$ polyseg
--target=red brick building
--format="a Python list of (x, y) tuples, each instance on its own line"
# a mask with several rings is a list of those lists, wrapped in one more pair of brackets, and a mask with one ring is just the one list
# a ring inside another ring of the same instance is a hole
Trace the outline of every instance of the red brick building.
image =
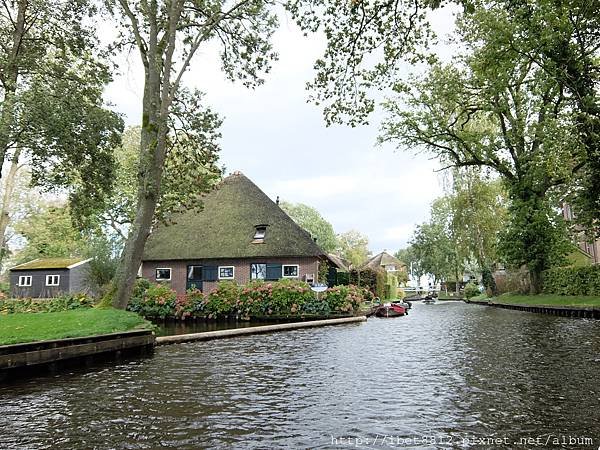
[(167, 283), (180, 294), (193, 287), (209, 293), (220, 281), (231, 280), (243, 285), (252, 280), (277, 280), (283, 278), (299, 279), (311, 283), (318, 281), (319, 265), (325, 263), (335, 266), (309, 233), (296, 224), (283, 210), (243, 174), (236, 172), (223, 180), (215, 189), (204, 197), (204, 209), (200, 211), (188, 211), (175, 217), (173, 224), (156, 226), (147, 240), (141, 270), (143, 277), (155, 282)]

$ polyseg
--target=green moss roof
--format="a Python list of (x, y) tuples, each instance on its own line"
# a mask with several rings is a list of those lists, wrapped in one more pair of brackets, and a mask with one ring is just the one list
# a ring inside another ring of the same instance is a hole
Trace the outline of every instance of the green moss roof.
[[(145, 246), (144, 260), (174, 260), (253, 257), (324, 256), (324, 252), (313, 240), (309, 233), (300, 227), (274, 202), (251, 181), (241, 173), (237, 172), (222, 181), (216, 188), (204, 197), (204, 207), (203, 211), (191, 210), (176, 216), (173, 224), (157, 226), (150, 235)], [(264, 243), (253, 243), (256, 225), (267, 225)]]
[(74, 264), (76, 264), (85, 260), (85, 258), (76, 257), (78, 258), (42, 258), (33, 260), (19, 265), (12, 268), (11, 270), (24, 270), (47, 269), (65, 269)]

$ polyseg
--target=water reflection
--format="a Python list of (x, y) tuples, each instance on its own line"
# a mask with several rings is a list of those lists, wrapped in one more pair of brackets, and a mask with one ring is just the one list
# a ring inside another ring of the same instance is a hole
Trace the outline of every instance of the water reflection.
[(600, 321), (578, 320), (452, 303), (438, 303), (434, 305), (416, 304), (410, 316), (393, 319), (372, 319), (363, 323), (161, 347), (152, 358), (72, 375), (32, 380), (0, 388), (0, 448), (210, 448), (221, 447), (254, 448), (330, 448), (340, 444), (378, 448), (498, 447), (460, 440), (471, 437), (495, 437), (515, 439), (552, 433), (593, 438), (597, 449), (600, 426), (597, 412), (600, 408)]

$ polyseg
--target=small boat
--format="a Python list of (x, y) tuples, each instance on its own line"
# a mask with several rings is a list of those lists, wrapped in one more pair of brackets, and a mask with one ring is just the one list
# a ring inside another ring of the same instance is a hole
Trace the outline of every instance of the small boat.
[(380, 306), (374, 311), (374, 315), (378, 317), (382, 317), (387, 318), (392, 317), (403, 316), (407, 314), (407, 308), (397, 303), (387, 303), (381, 306)]

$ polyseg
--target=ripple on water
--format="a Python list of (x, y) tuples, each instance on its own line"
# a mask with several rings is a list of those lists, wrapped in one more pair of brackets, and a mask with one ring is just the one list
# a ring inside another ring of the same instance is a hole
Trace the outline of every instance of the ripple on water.
[(59, 377), (38, 378), (0, 388), (0, 448), (186, 448), (223, 447), (268, 448), (330, 448), (336, 437), (363, 438), (391, 435), (397, 438), (491, 436), (514, 438), (561, 432), (595, 438), (600, 426), (597, 415), (589, 412), (600, 410), (600, 360), (600, 322), (553, 317), (453, 303), (429, 305), (416, 304), (408, 317), (384, 320), (374, 319), (364, 323), (160, 347), (154, 357)]

